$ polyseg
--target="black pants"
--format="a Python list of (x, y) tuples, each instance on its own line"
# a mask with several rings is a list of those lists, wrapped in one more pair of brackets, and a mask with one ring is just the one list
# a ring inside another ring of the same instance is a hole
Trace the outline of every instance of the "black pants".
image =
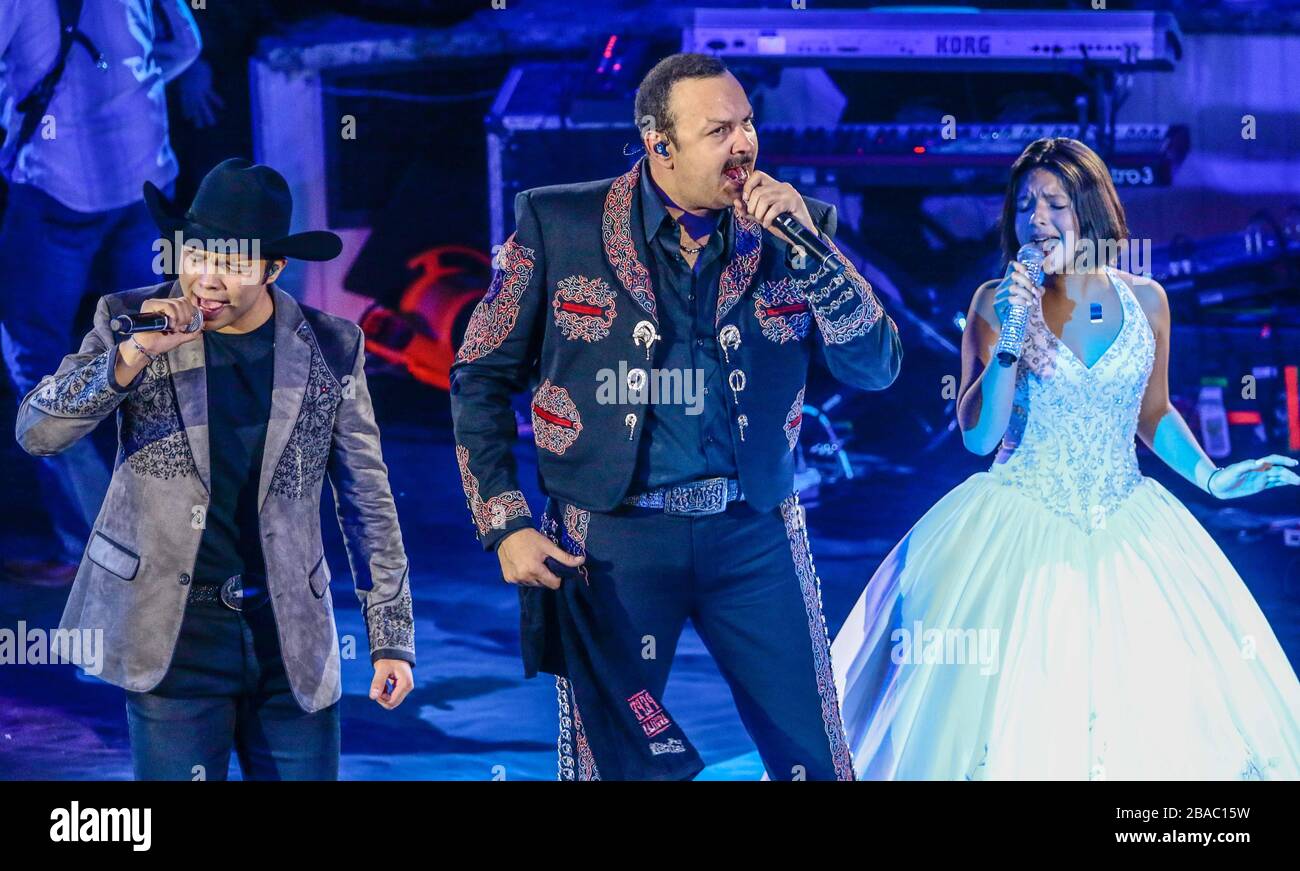
[(337, 780), (340, 746), (339, 703), (311, 714), (302, 710), (292, 694), (280, 650), (272, 607), (268, 601), (251, 610), (234, 611), (219, 603), (189, 603), (171, 664), (161, 683), (148, 693), (127, 692), (126, 705), (135, 776), (137, 780), (227, 780), (231, 750), (238, 752), (241, 770), (246, 780)]
[[(629, 617), (649, 670), (649, 692), (661, 699), (684, 623), (689, 618), (728, 683), (741, 718), (773, 780), (853, 779), (852, 765), (835, 692), (819, 586), (807, 544), (803, 511), (793, 496), (769, 512), (758, 512), (743, 502), (730, 504), (724, 513), (692, 517), (671, 516), (654, 509), (624, 508), (612, 513), (590, 512), (552, 500), (547, 509), (563, 528), (572, 549), (585, 552), (590, 584), (609, 584)], [(570, 687), (562, 677), (558, 682), (561, 721), (560, 772), (561, 779), (597, 778)], [(563, 741), (569, 723), (577, 734)]]

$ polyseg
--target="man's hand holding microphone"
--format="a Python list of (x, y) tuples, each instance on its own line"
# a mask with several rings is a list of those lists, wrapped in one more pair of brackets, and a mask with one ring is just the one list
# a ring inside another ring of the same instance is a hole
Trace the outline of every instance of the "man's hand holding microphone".
[(119, 343), (114, 376), (119, 387), (125, 387), (158, 356), (186, 343), (201, 338), (203, 320), (201, 312), (185, 297), (146, 300), (141, 307), (140, 314), (155, 312), (166, 315), (170, 324), (167, 330), (133, 333)]

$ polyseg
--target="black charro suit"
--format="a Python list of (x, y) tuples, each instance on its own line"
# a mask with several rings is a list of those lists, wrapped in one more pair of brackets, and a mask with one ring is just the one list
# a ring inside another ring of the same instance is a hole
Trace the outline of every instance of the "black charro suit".
[[(644, 160), (614, 179), (529, 189), (516, 197), (516, 229), (501, 248), (490, 288), (474, 313), (452, 369), (451, 390), (457, 456), (471, 516), (484, 549), (492, 549), (507, 533), (536, 523), (520, 489), (512, 449), (517, 433), (510, 397), (534, 384), (531, 408), (542, 489), (550, 499), (551, 527), (563, 524), (570, 548), (586, 550), (597, 583), (595, 552), (585, 547), (601, 523), (614, 565), (619, 541), (635, 536), (641, 549), (655, 546), (644, 535), (662, 516), (631, 530), (619, 526), (628, 513), (619, 505), (629, 494), (647, 413), (656, 413), (647, 396), (630, 395), (627, 402), (608, 402), (600, 372), (653, 371), (665, 349), (662, 342), (641, 343), (647, 324), (659, 327), (660, 307), (675, 300), (655, 295), (654, 267), (641, 222)], [(825, 760), (828, 776), (851, 776), (834, 693), (816, 578), (807, 549), (802, 510), (793, 494), (793, 449), (798, 436), (809, 358), (817, 353), (840, 382), (867, 390), (882, 390), (895, 380), (903, 357), (897, 329), (864, 278), (851, 265), (840, 277), (795, 267), (787, 245), (750, 219), (727, 220), (729, 256), (716, 286), (715, 336), (739, 333), (724, 353), (726, 370), (743, 370), (746, 382), (742, 392), (714, 391), (706, 401), (725, 402), (739, 482), (750, 517), (767, 519), (789, 544), (781, 571), (799, 583), (816, 676), (814, 693), (829, 742), (829, 758), (805, 763), (806, 745), (791, 753), (808, 770)], [(543, 660), (542, 639), (531, 633), (548, 590), (520, 588), (524, 611), (524, 659), (531, 675)], [(805, 197), (810, 214), (828, 242), (837, 228), (834, 206)], [(756, 734), (770, 773), (791, 755), (767, 751)], [(759, 705), (751, 718), (741, 706), (748, 727), (754, 718), (781, 719)], [(661, 627), (676, 642), (673, 620)]]

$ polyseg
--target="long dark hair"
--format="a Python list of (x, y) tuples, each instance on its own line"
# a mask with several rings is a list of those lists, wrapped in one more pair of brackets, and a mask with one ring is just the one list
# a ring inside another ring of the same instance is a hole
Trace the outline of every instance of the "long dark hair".
[(1039, 139), (1029, 144), (1012, 166), (999, 224), (1003, 259), (1002, 268), (1014, 259), (1020, 246), (1015, 229), (1017, 194), (1024, 177), (1036, 168), (1043, 168), (1056, 175), (1069, 197), (1078, 217), (1080, 241), (1090, 239), (1098, 252), (1108, 250), (1100, 244), (1104, 239), (1116, 243), (1129, 239), (1129, 233), (1124, 210), (1106, 165), (1090, 147), (1076, 139), (1057, 137)]

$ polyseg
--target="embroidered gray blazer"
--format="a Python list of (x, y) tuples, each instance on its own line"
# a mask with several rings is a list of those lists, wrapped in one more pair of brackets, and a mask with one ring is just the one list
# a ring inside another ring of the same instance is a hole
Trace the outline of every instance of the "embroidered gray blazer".
[[(179, 282), (166, 283), (101, 297), (92, 327), (79, 348), (22, 400), (15, 425), (18, 442), (32, 455), (51, 455), (67, 448), (116, 411), (119, 437), (113, 476), (72, 587), (60, 629), (103, 630), (102, 679), (132, 691), (149, 691), (166, 675), (178, 637), (208, 501), (210, 484), (206, 378), (203, 341), (189, 342), (161, 356), (123, 389), (113, 377), (119, 339), (108, 324), (119, 313), (136, 311), (147, 298), (182, 295)], [(385, 657), (415, 662), (412, 608), (408, 566), (364, 371), (364, 339), (357, 324), (302, 305), (274, 285), (275, 341), (272, 400), (258, 494), (260, 532), (283, 659), (296, 700), (305, 711), (321, 710), (340, 698), (340, 652), (319, 521), (323, 478), (330, 476), (356, 590), (365, 619), (372, 662)]]

